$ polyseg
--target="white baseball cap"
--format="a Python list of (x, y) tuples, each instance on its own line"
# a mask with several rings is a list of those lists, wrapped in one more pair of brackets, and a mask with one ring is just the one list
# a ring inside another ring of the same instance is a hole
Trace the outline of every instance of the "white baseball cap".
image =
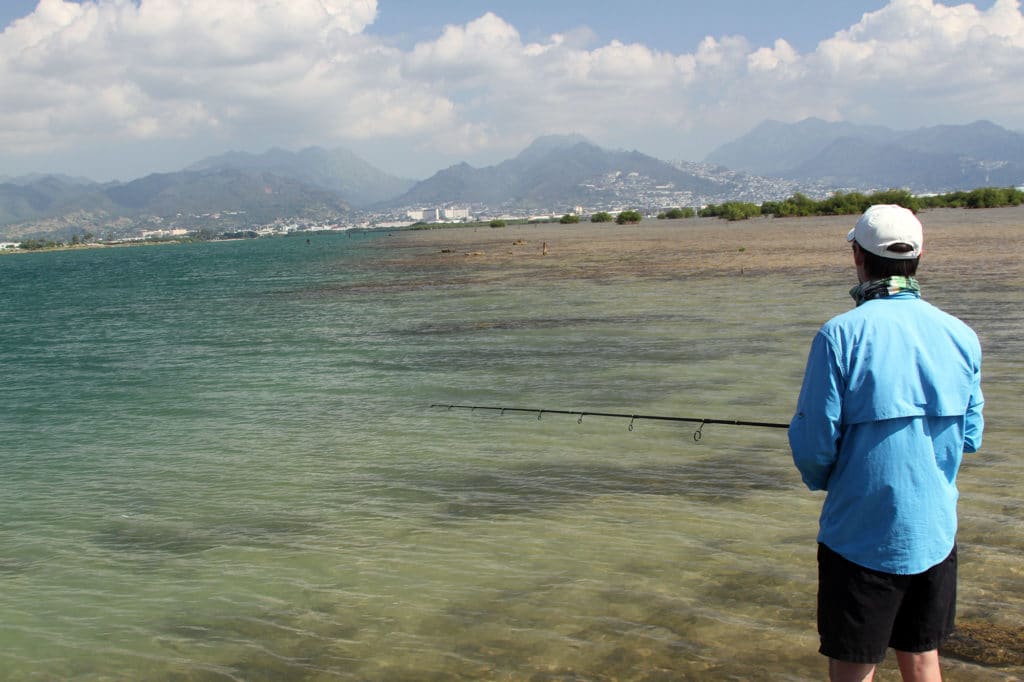
[[(895, 259), (910, 259), (917, 258), (921, 255), (923, 244), (923, 227), (913, 212), (899, 205), (880, 204), (871, 206), (865, 211), (847, 237), (847, 242), (856, 241), (864, 250), (884, 258)], [(894, 245), (904, 244), (910, 246), (910, 250), (891, 250)]]

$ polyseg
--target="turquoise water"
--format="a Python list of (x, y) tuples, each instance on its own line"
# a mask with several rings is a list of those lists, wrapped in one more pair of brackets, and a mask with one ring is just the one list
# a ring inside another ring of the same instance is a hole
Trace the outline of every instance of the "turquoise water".
[[(688, 425), (608, 419), (456, 412), (428, 408), (435, 401), (789, 421), (810, 336), (824, 318), (849, 306), (842, 285), (823, 275), (818, 300), (798, 297), (771, 277), (559, 279), (521, 275), (505, 279), (410, 263), (402, 235), (343, 235), (157, 247), (53, 252), (0, 258), (0, 589), (0, 680), (502, 680), (818, 679), (822, 671), (814, 627), (814, 535), (820, 498), (803, 489), (789, 459), (784, 430), (707, 426), (697, 444)], [(1021, 289), (982, 281), (936, 302), (969, 319), (985, 342), (989, 430), (983, 454), (963, 470), (961, 614), (988, 622), (1018, 626), (1024, 618), (1020, 439)], [(950, 660), (948, 679), (1005, 679), (1008, 672)]]

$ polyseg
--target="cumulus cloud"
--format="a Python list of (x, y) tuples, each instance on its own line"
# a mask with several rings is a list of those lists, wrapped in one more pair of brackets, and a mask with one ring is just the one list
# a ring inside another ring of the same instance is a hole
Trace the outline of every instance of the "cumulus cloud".
[(751, 72), (770, 72), (799, 63), (799, 55), (789, 43), (782, 39), (778, 39), (772, 48), (761, 48), (752, 53), (747, 57), (748, 67)]
[(522, 51), (523, 47), (518, 31), (493, 13), (488, 13), (464, 26), (448, 25), (438, 39), (432, 42), (417, 44), (406, 60), (407, 70), (413, 77), (435, 79), (441, 82), (456, 81), (471, 81), (475, 78), (490, 77), (516, 64), (516, 53)]
[(998, 0), (987, 11), (970, 4), (947, 5), (931, 0), (895, 0), (802, 54), (782, 38), (767, 46), (752, 45), (744, 36), (708, 36), (692, 48), (675, 53), (617, 41), (600, 44), (586, 27), (527, 43), (513, 25), (491, 11), (404, 51), (365, 31), (376, 18), (376, 0), (41, 0), (35, 12), (0, 33), (0, 150), (5, 156), (76, 147), (84, 141), (181, 140), (201, 137), (224, 146), (261, 142), (263, 146), (383, 141), (444, 156), (516, 151), (539, 133), (578, 131), (605, 145), (635, 147), (674, 159), (731, 139), (768, 117), (791, 121), (810, 116), (907, 127), (988, 118), (1012, 127), (1024, 127), (1024, 93), (1015, 85), (1024, 81), (1024, 20), (1018, 0)]
[(1022, 82), (1024, 71), (1024, 21), (1018, 0), (999, 0), (985, 12), (970, 4), (947, 6), (928, 0), (895, 0), (884, 8), (864, 16), (861, 22), (823, 42), (807, 60), (815, 74), (832, 79), (832, 93), (847, 88), (860, 116), (880, 120), (895, 116), (904, 125), (919, 117), (934, 123), (944, 113), (953, 122), (981, 118), (1003, 119), (1009, 125), (1021, 126), (1024, 120), (1024, 93), (1008, 84)]
[[(377, 14), (375, 0), (141, 0), (93, 0), (82, 3), (42, 0), (33, 14), (9, 26), (0, 37), (0, 88), (17, 95), (0, 101), (0, 128), (21, 133), (3, 137), (7, 151), (34, 150), (47, 146), (74, 146), (80, 136), (122, 138), (177, 137), (220, 130), (227, 136), (244, 136), (245, 125), (260, 123), (261, 129), (306, 130), (328, 137), (406, 133), (437, 125), (451, 115), (450, 106), (427, 85), (404, 82), (394, 67), (401, 55), (361, 34)], [(37, 122), (27, 130), (21, 123), (28, 117)]]

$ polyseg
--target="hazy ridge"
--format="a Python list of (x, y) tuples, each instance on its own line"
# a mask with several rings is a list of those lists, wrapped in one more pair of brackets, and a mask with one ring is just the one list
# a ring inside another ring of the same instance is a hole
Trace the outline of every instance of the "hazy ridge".
[(157, 227), (204, 228), (215, 216), (218, 227), (242, 228), (285, 220), (319, 220), (354, 221), (370, 214), (401, 216), (403, 207), (452, 205), (471, 206), (480, 211), (566, 211), (577, 205), (585, 208), (632, 207), (648, 210), (738, 199), (758, 202), (800, 191), (821, 195), (837, 190), (873, 190), (899, 187), (922, 193), (1024, 184), (1024, 135), (986, 121), (902, 131), (808, 118), (793, 125), (767, 120), (745, 135), (714, 150), (702, 163), (665, 161), (637, 151), (605, 149), (578, 135), (542, 136), (515, 157), (481, 169), (461, 162), (418, 182), (388, 174), (347, 150), (312, 147), (296, 152), (275, 148), (261, 154), (231, 152), (206, 158), (178, 172), (153, 174), (127, 182), (97, 183), (87, 179), (47, 173), (0, 180), (0, 238), (12, 239), (116, 230), (128, 232)]

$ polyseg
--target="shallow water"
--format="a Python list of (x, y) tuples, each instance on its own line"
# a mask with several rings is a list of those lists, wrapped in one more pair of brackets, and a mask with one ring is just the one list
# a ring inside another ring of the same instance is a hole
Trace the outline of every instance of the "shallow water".
[[(819, 679), (823, 670), (814, 630), (815, 530), (820, 497), (804, 490), (789, 459), (784, 430), (706, 425), (696, 443), (692, 425), (586, 417), (446, 411), (428, 405), (447, 402), (778, 421), (789, 421), (811, 336), (822, 320), (848, 307), (844, 283), (821, 272), (795, 290), (786, 275), (651, 277), (626, 273), (565, 278), (446, 268), (397, 237), (356, 235), (209, 244), (33, 254), (0, 259), (0, 362), (6, 371), (0, 390), (0, 678), (100, 680), (506, 680)], [(961, 473), (961, 618), (1010, 628), (1024, 621), (1020, 438), (1021, 279), (974, 279), (943, 299), (941, 271), (931, 299), (974, 324), (985, 344), (988, 429), (982, 454), (967, 461)], [(946, 660), (947, 679), (1006, 679), (1023, 671)]]

